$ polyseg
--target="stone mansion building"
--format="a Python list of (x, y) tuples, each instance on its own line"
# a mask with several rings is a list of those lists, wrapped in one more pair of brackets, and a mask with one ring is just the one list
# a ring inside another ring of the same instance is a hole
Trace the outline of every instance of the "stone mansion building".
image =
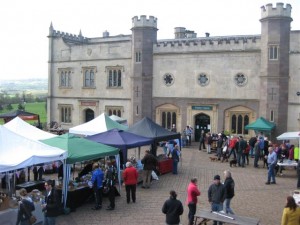
[(201, 130), (219, 132), (223, 130), (248, 137), (255, 133), (244, 129), (245, 125), (252, 123), (261, 116), (275, 123), (276, 127), (271, 136), (275, 137), (283, 132), (300, 130), (300, 31), (291, 31), (291, 5), (277, 2), (276, 6), (269, 4), (261, 7), (261, 29), (261, 35), (211, 36), (207, 33), (202, 37), (197, 37), (196, 33), (183, 27), (175, 27), (175, 38), (161, 40), (157, 40), (158, 20), (154, 16), (136, 16), (132, 18), (131, 34), (112, 36), (105, 30), (102, 37), (87, 38), (81, 34), (75, 35), (55, 30), (51, 23), (49, 30), (48, 92), (47, 109), (48, 122), (56, 121), (65, 129), (84, 123), (96, 117), (102, 113), (113, 114), (127, 119), (129, 126), (146, 116), (169, 130), (174, 123), (178, 131), (182, 131), (187, 125), (191, 125), (196, 133), (194, 137), (197, 141)]

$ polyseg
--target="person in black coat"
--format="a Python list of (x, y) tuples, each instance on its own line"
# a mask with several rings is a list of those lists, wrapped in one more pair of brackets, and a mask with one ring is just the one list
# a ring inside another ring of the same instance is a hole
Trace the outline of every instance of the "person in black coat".
[(180, 201), (176, 199), (177, 195), (177, 193), (173, 190), (171, 190), (170, 193), (170, 198), (167, 200), (165, 202), (162, 208), (162, 211), (165, 215), (166, 213), (166, 224), (171, 225), (176, 225), (180, 223), (180, 215), (182, 215), (184, 210), (181, 201)]
[(56, 191), (53, 187), (52, 180), (49, 180), (45, 182), (45, 187), (46, 191), (45, 202), (46, 203), (42, 204), (42, 209), (44, 213), (44, 221), (43, 225), (55, 225), (56, 217), (60, 214), (59, 207), (60, 209), (59, 199)]
[(227, 213), (234, 214), (233, 210), (230, 207), (230, 203), (235, 194), (234, 192), (235, 184), (235, 183), (231, 175), (231, 172), (229, 170), (225, 170), (224, 173), (225, 180), (224, 185), (225, 199), (224, 203), (223, 208), (226, 214)]
[(22, 188), (19, 192), (20, 196), (20, 201), (18, 201), (19, 208), (18, 209), (17, 220), (16, 225), (28, 225), (31, 223), (29, 222), (31, 215), (32, 217), (32, 211), (36, 210), (34, 204), (32, 200), (27, 194), (27, 193), (26, 189)]

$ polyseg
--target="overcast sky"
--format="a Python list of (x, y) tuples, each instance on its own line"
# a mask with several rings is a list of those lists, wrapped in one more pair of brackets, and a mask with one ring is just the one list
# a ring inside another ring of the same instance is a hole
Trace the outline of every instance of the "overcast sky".
[[(209, 32), (211, 36), (260, 34), (260, 21), (261, 11), (260, 7), (272, 2), (274, 7), (278, 1), (266, 0), (151, 0), (147, 1), (143, 0), (73, 0), (9, 0), (0, 2), (0, 57), (1, 71), (0, 79), (47, 78), (48, 60), (48, 35), (50, 23), (53, 22), (53, 29), (78, 35), (81, 30), (84, 37), (100, 37), (106, 29), (112, 36), (120, 34), (131, 34), (132, 17), (143, 15), (158, 17), (158, 39), (174, 39), (174, 27), (185, 27), (196, 32), (200, 36), (204, 36), (204, 32)], [(300, 0), (289, 0), (284, 3), (292, 4), (292, 30), (300, 30)]]

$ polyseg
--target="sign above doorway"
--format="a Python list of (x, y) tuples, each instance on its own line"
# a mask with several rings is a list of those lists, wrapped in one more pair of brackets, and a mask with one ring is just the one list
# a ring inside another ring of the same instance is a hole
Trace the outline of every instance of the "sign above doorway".
[(214, 108), (211, 106), (192, 106), (192, 110), (211, 110)]

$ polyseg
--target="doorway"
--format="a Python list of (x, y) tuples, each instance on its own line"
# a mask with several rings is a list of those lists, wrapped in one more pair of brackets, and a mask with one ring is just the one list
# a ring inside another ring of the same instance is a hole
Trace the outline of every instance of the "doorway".
[(205, 133), (210, 132), (210, 117), (207, 115), (203, 113), (202, 113), (195, 115), (195, 123), (194, 127), (195, 135), (195, 141), (197, 141), (197, 143), (200, 139), (201, 132), (203, 129)]
[(85, 122), (86, 122), (90, 121), (94, 119), (94, 111), (90, 109), (86, 109), (85, 112)]

